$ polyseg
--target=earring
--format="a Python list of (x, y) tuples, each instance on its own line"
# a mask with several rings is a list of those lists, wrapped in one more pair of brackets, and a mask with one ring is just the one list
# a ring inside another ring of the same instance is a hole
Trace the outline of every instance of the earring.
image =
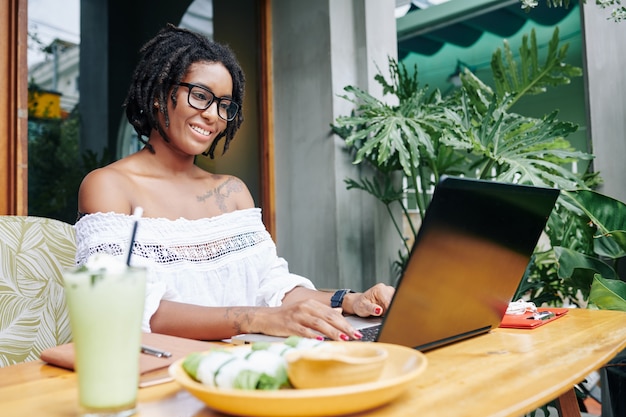
[(159, 107), (159, 105), (158, 101), (154, 101), (154, 107), (157, 108)]

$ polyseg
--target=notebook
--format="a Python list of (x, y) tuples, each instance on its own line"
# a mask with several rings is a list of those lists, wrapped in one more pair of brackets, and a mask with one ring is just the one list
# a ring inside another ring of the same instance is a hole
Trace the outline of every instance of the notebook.
[(527, 312), (519, 315), (513, 314), (505, 314), (501, 322), (499, 327), (505, 328), (528, 329), (532, 329), (537, 328), (561, 317), (566, 314), (569, 310), (568, 308), (538, 308), (536, 313)]
[[(499, 326), (508, 306), (525, 272), (543, 229), (559, 195), (557, 189), (454, 177), (443, 177), (437, 185), (418, 233), (405, 269), (397, 284), (395, 293), (385, 317), (372, 320), (349, 316), (354, 326), (363, 332), (369, 327), (380, 327), (374, 341), (398, 344), (424, 351), (481, 334)], [(260, 335), (237, 335), (230, 340), (234, 343), (247, 343), (259, 340), (277, 341), (282, 339)]]
[[(168, 372), (168, 367), (177, 360), (193, 352), (200, 351), (205, 351), (220, 345), (213, 343), (154, 333), (142, 333), (142, 345), (144, 345), (169, 352), (172, 356), (164, 357), (159, 357), (147, 354), (141, 354), (139, 360), (139, 371), (140, 375), (139, 388), (170, 381), (173, 379)], [(70, 370), (74, 370), (75, 355), (73, 343), (69, 343), (48, 348), (42, 351), (40, 356), (42, 360), (50, 364)]]

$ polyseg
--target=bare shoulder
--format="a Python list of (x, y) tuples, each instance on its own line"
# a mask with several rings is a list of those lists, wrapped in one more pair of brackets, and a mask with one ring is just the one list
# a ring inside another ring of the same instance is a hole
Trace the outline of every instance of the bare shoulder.
[(232, 175), (220, 175), (212, 174), (213, 180), (217, 182), (216, 189), (220, 195), (225, 196), (235, 203), (237, 210), (245, 209), (254, 207), (254, 201), (248, 188), (242, 180)]
[(129, 198), (130, 179), (117, 162), (112, 164), (92, 171), (84, 177), (79, 189), (78, 198), (78, 208), (81, 213), (112, 212), (110, 211), (126, 214), (132, 213), (132, 203)]

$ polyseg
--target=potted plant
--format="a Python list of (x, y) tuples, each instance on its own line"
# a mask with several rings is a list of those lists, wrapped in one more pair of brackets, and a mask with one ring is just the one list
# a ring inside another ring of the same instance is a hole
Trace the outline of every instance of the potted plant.
[[(626, 284), (620, 280), (610, 264), (626, 253), (624, 216), (611, 216), (612, 209), (623, 213), (623, 204), (590, 190), (601, 181), (597, 174), (578, 175), (564, 166), (574, 160), (590, 160), (592, 155), (573, 149), (565, 138), (578, 128), (574, 124), (558, 120), (556, 111), (538, 119), (511, 112), (511, 107), (525, 94), (540, 94), (548, 88), (568, 83), (572, 77), (581, 75), (581, 69), (565, 63), (567, 45), (560, 45), (557, 28), (553, 33), (545, 59), (540, 63), (535, 33), (525, 36), (519, 49), (520, 63), (516, 62), (507, 42), (493, 54), (491, 64), (495, 88), (490, 88), (467, 69), (461, 74), (462, 86), (448, 97), (419, 85), (417, 68), (409, 72), (401, 63), (389, 58), (391, 82), (379, 73), (375, 78), (383, 87), (383, 93), (394, 95), (396, 104), (388, 104), (353, 86), (347, 86), (343, 97), (356, 105), (352, 115), (338, 117), (331, 128), (343, 138), (356, 163), (373, 168), (373, 176), (345, 179), (348, 189), (358, 189), (370, 193), (385, 205), (405, 246), (395, 262), (397, 274), (403, 270), (417, 228), (408, 207), (413, 205), (421, 219), (429, 202), (431, 189), (442, 175), (462, 175), (484, 179), (557, 187), (564, 191), (545, 229), (550, 242), (547, 248), (537, 250), (518, 292), (539, 304), (557, 305), (570, 302), (584, 307), (590, 302), (601, 308), (626, 309)], [(400, 204), (403, 218), (397, 218), (391, 208)], [(414, 236), (405, 237), (403, 221)], [(407, 180), (399, 183), (398, 172)], [(411, 200), (405, 199), (407, 193), (415, 197)]]
[[(517, 63), (507, 42), (493, 54), (491, 64), (495, 88), (490, 88), (467, 69), (461, 74), (462, 86), (449, 96), (419, 86), (416, 67), (412, 73), (394, 60), (389, 60), (391, 82), (379, 74), (374, 78), (383, 86), (383, 94), (395, 95), (394, 104), (388, 104), (353, 86), (347, 86), (343, 97), (356, 105), (352, 115), (337, 118), (331, 129), (343, 139), (354, 158), (354, 162), (371, 168), (372, 176), (345, 179), (348, 189), (365, 190), (385, 205), (405, 246), (394, 263), (399, 277), (408, 258), (410, 244), (417, 231), (408, 206), (415, 207), (418, 219), (422, 217), (430, 200), (430, 191), (442, 175), (463, 175), (477, 178), (556, 187), (563, 191), (544, 229), (550, 243), (538, 246), (514, 298), (524, 297), (538, 305), (560, 306), (565, 304), (626, 311), (626, 283), (617, 275), (615, 264), (626, 255), (626, 204), (591, 190), (602, 181), (597, 173), (576, 174), (564, 167), (567, 162), (592, 159), (592, 155), (574, 150), (566, 139), (578, 126), (558, 120), (556, 111), (538, 119), (514, 113), (510, 108), (525, 94), (540, 94), (548, 88), (568, 83), (570, 78), (581, 75), (581, 70), (564, 62), (568, 45), (559, 46), (558, 27), (553, 34), (545, 60), (540, 64), (535, 34), (524, 36), (519, 52), (521, 62)], [(393, 205), (400, 205), (402, 218), (395, 218)], [(407, 223), (411, 236), (405, 236), (403, 221)], [(398, 172), (406, 180), (398, 182)], [(414, 196), (413, 200), (406, 198), (407, 194)]]

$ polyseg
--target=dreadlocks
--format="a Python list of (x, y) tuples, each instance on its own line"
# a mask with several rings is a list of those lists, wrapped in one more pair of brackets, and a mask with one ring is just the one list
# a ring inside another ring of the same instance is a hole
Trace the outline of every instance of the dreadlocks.
[[(165, 121), (165, 127), (169, 127), (169, 117), (167, 109), (167, 96), (172, 89), (171, 98), (175, 107), (177, 103), (175, 99), (178, 85), (192, 64), (200, 61), (221, 63), (230, 73), (233, 85), (232, 100), (241, 106), (243, 101), (245, 79), (242, 71), (232, 51), (226, 46), (212, 41), (200, 34), (169, 24), (140, 49), (141, 58), (135, 70), (130, 88), (124, 104), (128, 120), (134, 127), (141, 142), (154, 151), (145, 138), (149, 137), (151, 130), (155, 128), (168, 143), (169, 139), (158, 119), (158, 112), (162, 111)], [(214, 158), (214, 151), (221, 138), (225, 137), (222, 155), (226, 152), (232, 139), (243, 121), (243, 112), (239, 111), (235, 119), (227, 123), (225, 131), (215, 138), (209, 149), (204, 154)]]

